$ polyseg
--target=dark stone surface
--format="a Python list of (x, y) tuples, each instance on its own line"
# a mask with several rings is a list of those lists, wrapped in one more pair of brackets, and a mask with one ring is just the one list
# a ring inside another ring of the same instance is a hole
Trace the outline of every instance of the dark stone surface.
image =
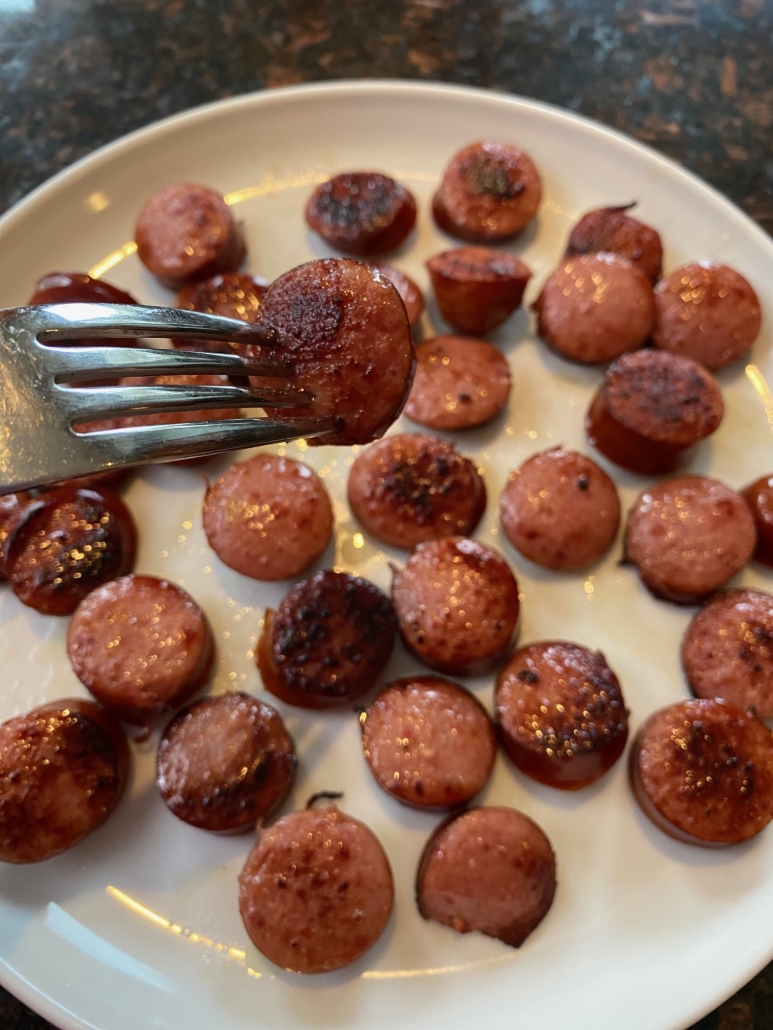
[[(443, 80), (506, 90), (558, 104), (602, 121), (637, 137), (688, 166), (736, 202), (773, 234), (773, 0), (571, 0), (89, 0), (23, 0), (0, 0), (0, 211), (48, 177), (96, 147), (149, 122), (200, 103), (256, 89), (307, 81), (360, 77), (396, 77)], [(773, 967), (768, 968), (740, 993), (699, 1024), (695, 1030), (773, 1030)], [(50, 1025), (0, 990), (1, 1030), (42, 1030)]]

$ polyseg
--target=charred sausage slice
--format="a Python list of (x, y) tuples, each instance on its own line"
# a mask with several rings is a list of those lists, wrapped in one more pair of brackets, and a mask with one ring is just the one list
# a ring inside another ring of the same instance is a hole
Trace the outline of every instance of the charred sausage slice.
[(372, 265), (395, 286), (405, 306), (407, 316), (412, 330), (418, 324), (425, 307), (424, 297), (420, 288), (410, 276), (394, 267), (384, 263), (376, 263)]
[(526, 286), (532, 275), (527, 265), (511, 254), (483, 247), (464, 247), (443, 252), (429, 259), (427, 265), (436, 299), (443, 319), (460, 332), (481, 335), (492, 331), (498, 327), (520, 306)]
[(741, 493), (752, 512), (757, 535), (757, 542), (754, 554), (756, 560), (773, 567), (773, 476), (767, 475), (757, 480)]
[(567, 245), (565, 256), (569, 258), (581, 255), (602, 252), (618, 254), (628, 259), (654, 285), (660, 277), (662, 264), (662, 243), (659, 235), (655, 230), (627, 214), (635, 204), (595, 209), (584, 215), (571, 231)]
[(306, 209), (306, 222), (331, 246), (345, 253), (358, 256), (368, 256), (386, 253), (396, 249), (407, 237), (415, 224), (417, 209), (415, 200), (410, 191), (388, 176), (374, 172), (341, 173), (316, 187), (309, 200)]
[[(268, 287), (268, 281), (260, 277), (232, 272), (226, 272), (186, 287), (178, 294), (176, 306), (181, 309), (221, 315), (250, 323), (258, 322), (261, 301)], [(239, 349), (242, 345), (208, 340), (173, 339), (174, 346), (179, 349), (228, 353), (235, 349)]]

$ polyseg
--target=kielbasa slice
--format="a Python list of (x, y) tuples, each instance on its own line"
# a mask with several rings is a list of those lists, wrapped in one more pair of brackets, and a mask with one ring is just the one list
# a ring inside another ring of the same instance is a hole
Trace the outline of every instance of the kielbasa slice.
[(689, 459), (696, 444), (713, 433), (722, 421), (724, 406), (719, 386), (712, 375), (692, 359), (654, 350), (646, 349), (621, 357), (611, 365), (587, 412), (585, 426), (589, 442), (615, 463), (634, 472), (656, 474), (671, 472)]
[(183, 183), (168, 186), (148, 200), (140, 212), (135, 229), (138, 258), (161, 284), (176, 291), (192, 283), (209, 278), (218, 273), (236, 271), (246, 255), (245, 242), (229, 208), (220, 194), (205, 186)]
[(206, 492), (203, 510), (203, 526), (210, 545), (225, 564), (244, 575), (264, 581), (280, 580), (298, 575), (321, 556), (330, 541), (333, 528), (333, 514), (330, 499), (321, 479), (311, 468), (294, 459), (266, 454), (259, 454), (244, 462), (231, 466)]
[(457, 536), (420, 544), (402, 570), (394, 570), (392, 597), (402, 638), (407, 648), (430, 668), (449, 674), (469, 675), (484, 671), (507, 654), (514, 638), (518, 622), (520, 605), (516, 580), (504, 559), (493, 549), (476, 541)]
[(0, 581), (6, 579), (6, 550), (8, 541), (13, 529), (23, 518), (27, 507), (32, 501), (32, 496), (26, 492), (7, 494), (0, 496)]
[(755, 560), (773, 567), (773, 475), (766, 475), (757, 480), (743, 491), (742, 495), (750, 509), (754, 520), (757, 536), (757, 540), (754, 556)]
[(518, 650), (499, 673), (495, 694), (496, 716), (504, 749), (517, 767), (528, 776), (549, 786), (567, 790), (577, 790), (594, 782), (612, 767), (623, 752), (628, 735), (628, 714), (618, 679), (601, 653), (573, 643), (549, 641), (529, 645)]
[(389, 176), (374, 172), (355, 172), (338, 174), (315, 188), (307, 204), (305, 215), (308, 225), (331, 246), (347, 254), (362, 256), (382, 254), (395, 250), (407, 238), (416, 221), (417, 205), (411, 192)]
[(78, 843), (105, 822), (119, 802), (128, 778), (130, 758), (126, 735), (117, 720), (90, 701), (82, 699), (64, 699), (11, 719), (0, 725), (0, 861), (21, 864), (41, 861), (57, 855)]
[(615, 538), (620, 520), (620, 506), (616, 488), (609, 476), (592, 460), (576, 452), (556, 448), (532, 456), (512, 473), (500, 499), (501, 520), (507, 538), (520, 553), (537, 564), (558, 571), (577, 571), (595, 563), (606, 553)]
[[(261, 301), (269, 285), (268, 280), (256, 276), (227, 272), (190, 285), (180, 290), (175, 305), (181, 309), (220, 315), (250, 323), (258, 322)], [(228, 353), (239, 349), (244, 345), (203, 339), (173, 339), (172, 343), (177, 349)]]
[(505, 807), (483, 807), (464, 812), (443, 823), (429, 839), (419, 864), (416, 886), (417, 904), (421, 915), (463, 933), (477, 931), (515, 947), (520, 946), (550, 910), (556, 887), (556, 860), (548, 838), (532, 820), (514, 809)]
[(469, 459), (457, 453), (452, 445), (433, 437), (421, 434), (398, 434), (374, 443), (358, 456), (350, 471), (347, 487), (349, 504), (354, 515), (366, 530), (382, 542), (392, 546), (410, 549), (422, 542), (447, 536), (472, 534), (479, 522), (486, 507), (486, 491), (481, 473)]
[(200, 607), (186, 591), (173, 583), (150, 576), (128, 575), (107, 583), (92, 592), (81, 602), (73, 615), (68, 631), (67, 652), (75, 674), (98, 701), (128, 721), (144, 723), (162, 711), (186, 701), (204, 685), (210, 672), (214, 655), (213, 637), (206, 618)]
[(432, 210), (436, 222), (443, 231), (464, 240), (483, 243), (503, 241), (515, 235), (535, 216), (542, 197), (541, 181), (536, 168), (527, 154), (512, 144), (490, 141), (469, 144), (455, 155), (445, 170), (440, 186), (433, 199)]
[(434, 429), (447, 430), (471, 428), (487, 422), (505, 407), (509, 398), (511, 383), (509, 366), (505, 357), (496, 347), (486, 341), (451, 335), (441, 335), (425, 341), (417, 346), (417, 367), (413, 385), (405, 409), (405, 415), (416, 422)]
[(376, 586), (354, 575), (326, 570), (295, 586), (285, 597), (275, 612), (267, 608), (264, 627), (257, 648), (257, 663), (266, 688), (283, 701), (303, 708), (320, 709), (348, 703), (373, 687), (391, 654), (397, 629), (397, 621), (390, 601)]
[(440, 312), (446, 322), (460, 332), (481, 335), (491, 332), (501, 325), (521, 304), (524, 292), (531, 275), (528, 266), (513, 255), (484, 247), (464, 247), (443, 252), (429, 259), (426, 263)]
[[(302, 416), (334, 417), (340, 421), (338, 430), (310, 438), (309, 444), (364, 444), (383, 435), (400, 413), (408, 396), (414, 372), (415, 354), (405, 307), (392, 282), (374, 268), (349, 259), (323, 259), (303, 264), (273, 281), (262, 302), (262, 321), (282, 333), (282, 345), (271, 352), (291, 362), (295, 370), (294, 383), (310, 392), (314, 399), (308, 408), (283, 410), (283, 417)], [(266, 348), (250, 348), (251, 353), (265, 356)]]
[(446, 680), (431, 676), (414, 676), (392, 682), (382, 689), (371, 705), (360, 717), (364, 755), (378, 784), (389, 794), (407, 805), (427, 809), (452, 807), (470, 801), (486, 783), (492, 771), (496, 753), (496, 738), (490, 718), (480, 702), (467, 690)]
[(6, 573), (12, 589), (21, 602), (45, 614), (64, 615), (72, 613), (84, 597), (96, 588), (131, 571), (135, 562), (137, 533), (133, 517), (119, 497), (106, 490), (91, 490), (66, 486), (31, 503), (9, 535), (6, 550)]
[(738, 589), (719, 593), (712, 597), (692, 619), (683, 638), (681, 650), (682, 663), (691, 690), (697, 697), (723, 699), (745, 710), (752, 709), (759, 718), (773, 717), (773, 595), (754, 589)]
[(755, 528), (748, 507), (737, 493), (718, 481), (700, 476), (682, 476), (660, 482), (642, 491), (629, 514), (625, 538), (625, 560), (634, 564), (645, 586), (656, 596), (681, 604), (691, 604), (702, 599), (725, 584), (750, 558), (755, 545)]
[(634, 796), (646, 815), (664, 832), (682, 842), (706, 846), (723, 846), (748, 840), (764, 829), (773, 816), (773, 735), (763, 724), (734, 705), (721, 700), (700, 699), (681, 702), (655, 712), (641, 727), (630, 751), (629, 773)]
[(636, 204), (595, 209), (585, 214), (573, 228), (569, 237), (565, 254), (566, 258), (601, 252), (618, 254), (628, 259), (653, 285), (660, 279), (663, 250), (660, 235), (653, 229), (626, 213)]
[(294, 744), (278, 712), (272, 707), (244, 693), (229, 693), (196, 701), (179, 712), (165, 730), (158, 751), (157, 784), (164, 801), (174, 815), (193, 826), (215, 832), (240, 832), (248, 829), (274, 812), (288, 795), (295, 778), (297, 759)]
[[(28, 303), (32, 305), (40, 305), (70, 303), (104, 303), (134, 305), (138, 303), (131, 294), (104, 281), (79, 272), (53, 272), (45, 275), (36, 283), (35, 289)], [(138, 340), (131, 338), (109, 338), (89, 337), (58, 342), (58, 345), (99, 346), (138, 346)], [(90, 385), (98, 385), (91, 381)]]
[(411, 328), (414, 329), (418, 323), (425, 308), (424, 296), (420, 288), (412, 278), (402, 271), (390, 265), (383, 263), (374, 263), (373, 266), (395, 286), (405, 306), (406, 312)]
[(367, 826), (333, 806), (323, 810), (309, 809), (288, 814), (260, 832), (258, 841), (249, 854), (239, 880), (239, 910), (251, 940), (267, 959), (288, 970), (301, 973), (321, 973), (341, 968), (354, 962), (379, 939), (391, 915), (394, 899), (393, 879), (387, 857), (377, 838)]
[(642, 346), (650, 335), (654, 324), (655, 306), (652, 288), (645, 276), (626, 259), (616, 254), (600, 253), (567, 258), (549, 277), (533, 307), (538, 316), (538, 332), (542, 339), (561, 355), (571, 360), (592, 364), (607, 362)]
[(748, 352), (758, 335), (761, 327), (761, 306), (754, 289), (744, 277), (728, 266), (710, 262), (689, 263), (673, 272), (658, 284), (655, 290), (656, 315), (652, 338), (655, 347), (692, 358), (712, 371), (722, 368), (744, 356)]

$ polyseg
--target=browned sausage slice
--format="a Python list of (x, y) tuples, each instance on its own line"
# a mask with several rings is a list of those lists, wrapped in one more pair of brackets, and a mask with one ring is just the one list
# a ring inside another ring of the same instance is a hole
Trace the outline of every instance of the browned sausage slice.
[(76, 675), (99, 702), (129, 721), (142, 723), (163, 710), (186, 701), (205, 683), (211, 668), (214, 652), (212, 635), (204, 613), (187, 592), (175, 584), (149, 576), (129, 575), (105, 584), (92, 592), (78, 606), (70, 623), (67, 641), (68, 655)]
[(87, 594), (104, 583), (129, 573), (134, 566), (137, 534), (133, 517), (119, 497), (106, 490), (89, 490), (67, 486), (29, 505), (9, 536), (6, 549), (6, 574), (14, 592), (23, 603), (45, 614), (60, 615), (71, 614)]
[(470, 801), (486, 783), (492, 771), (496, 752), (496, 739), (490, 718), (481, 704), (470, 692), (452, 682), (431, 676), (414, 676), (393, 682), (382, 689), (371, 705), (360, 717), (364, 755), (378, 784), (388, 793), (403, 803), (419, 808), (432, 809), (451, 807)]
[(349, 504), (355, 516), (366, 530), (382, 542), (392, 546), (410, 549), (427, 540), (472, 533), (482, 517), (486, 504), (486, 492), (482, 475), (470, 460), (458, 454), (451, 444), (423, 434), (399, 434), (374, 443), (357, 457), (350, 471), (347, 488)]
[(414, 421), (434, 429), (449, 430), (470, 428), (483, 424), (495, 416), (507, 404), (511, 386), (510, 370), (506, 358), (496, 347), (485, 341), (450, 335), (441, 335), (425, 341), (417, 347), (417, 370), (404, 413)]
[(630, 753), (630, 778), (635, 797), (644, 812), (661, 830), (680, 841), (707, 846), (719, 846), (742, 842), (758, 834), (773, 818), (773, 735), (763, 724), (734, 705), (718, 700), (690, 700), (659, 710), (644, 723), (635, 738)]
[(389, 599), (373, 584), (346, 573), (323, 571), (294, 587), (285, 597), (276, 611), (267, 609), (264, 628), (257, 647), (257, 662), (265, 687), (284, 702), (306, 708), (318, 709), (348, 703), (374, 685), (390, 657), (397, 628), (395, 615)]
[(597, 464), (579, 453), (556, 448), (533, 456), (512, 473), (500, 499), (501, 520), (508, 540), (527, 558), (544, 567), (560, 571), (578, 571), (598, 561), (613, 543), (619, 523), (620, 506), (615, 484)]
[(519, 769), (537, 781), (565, 790), (576, 790), (593, 783), (613, 766), (623, 752), (628, 735), (628, 716), (619, 682), (602, 654), (572, 643), (551, 641), (528, 645), (518, 650), (499, 673), (495, 693), (496, 714), (504, 749)]
[(309, 810), (290, 813), (262, 831), (239, 877), (239, 904), (244, 925), (253, 943), (269, 960), (286, 969), (303, 973), (319, 973), (341, 968), (354, 962), (378, 940), (390, 917), (394, 899), (392, 875), (386, 854), (374, 834), (362, 823), (332, 807), (321, 811)]
[(429, 259), (427, 265), (436, 299), (443, 319), (460, 332), (481, 335), (492, 331), (499, 326), (520, 306), (526, 286), (531, 276), (530, 268), (512, 254), (483, 247), (464, 247), (443, 252)]
[(321, 556), (330, 541), (333, 527), (333, 516), (331, 502), (321, 479), (311, 468), (294, 459), (259, 453), (247, 461), (233, 465), (207, 490), (203, 510), (203, 525), (209, 543), (224, 563), (238, 572), (256, 579), (270, 581), (296, 576)]
[(692, 604), (724, 585), (750, 558), (755, 545), (754, 523), (747, 506), (737, 493), (718, 481), (700, 476), (683, 476), (663, 481), (643, 490), (629, 513), (625, 539), (625, 558), (635, 565), (644, 584), (656, 596), (682, 604)]
[(473, 242), (495, 242), (511, 238), (535, 216), (542, 197), (541, 181), (536, 168), (526, 153), (511, 144), (491, 141), (469, 144), (455, 155), (445, 170), (441, 184), (434, 197), (432, 208), (435, 221), (442, 230), (456, 237)]
[(584, 363), (600, 363), (612, 360), (643, 345), (652, 331), (655, 309), (652, 287), (644, 275), (627, 260), (615, 254), (600, 253), (566, 259), (547, 280), (534, 306), (537, 313), (539, 335), (555, 350), (568, 359)]
[(601, 252), (616, 253), (626, 258), (646, 276), (653, 286), (660, 278), (662, 263), (662, 243), (659, 235), (655, 230), (627, 214), (634, 204), (624, 206), (600, 208), (586, 213), (573, 228), (568, 241), (565, 256), (569, 258), (574, 256)]
[(687, 628), (681, 647), (682, 662), (689, 685), (695, 695), (702, 698), (720, 698), (745, 710), (753, 709), (759, 718), (773, 717), (773, 595), (758, 590), (739, 589), (720, 593), (711, 598), (695, 616)]
[(159, 746), (157, 766), (157, 785), (165, 802), (174, 815), (195, 827), (218, 832), (238, 832), (253, 827), (257, 821), (271, 815), (288, 795), (295, 777), (297, 760), (294, 744), (278, 712), (272, 707), (244, 693), (231, 693), (213, 697), (207, 697), (184, 708), (167, 727)]
[[(282, 414), (338, 417), (339, 430), (309, 439), (311, 444), (363, 444), (381, 436), (401, 412), (409, 392), (415, 366), (415, 354), (405, 307), (395, 287), (377, 269), (349, 259), (323, 259), (300, 265), (273, 282), (264, 296), (261, 321), (281, 331), (283, 343), (275, 352), (293, 363), (296, 383), (314, 395), (310, 408), (285, 410)], [(254, 348), (257, 354), (266, 349)]]
[(220, 194), (205, 186), (183, 183), (168, 186), (148, 200), (140, 212), (135, 229), (138, 258), (163, 285), (173, 290), (179, 290), (193, 282), (209, 278), (217, 273), (235, 271), (244, 259), (246, 252), (245, 242), (228, 206)]
[(0, 862), (29, 863), (48, 859), (72, 847), (105, 822), (118, 804), (128, 778), (130, 758), (126, 737), (118, 722), (91, 701), (66, 698), (0, 724)]
[(14, 528), (23, 518), (27, 507), (33, 500), (31, 494), (24, 492), (5, 494), (0, 497), (0, 580), (6, 579), (6, 550), (9, 538)]
[(461, 933), (477, 931), (515, 947), (520, 946), (550, 910), (556, 887), (556, 860), (548, 838), (534, 822), (518, 811), (504, 807), (486, 807), (464, 812), (441, 825), (429, 839), (419, 865), (416, 889), (419, 912), (426, 919), (432, 919)]
[(355, 172), (338, 174), (315, 188), (307, 204), (305, 215), (308, 225), (331, 246), (345, 253), (358, 256), (366, 256), (386, 253), (396, 249), (407, 237), (415, 224), (417, 209), (415, 200), (411, 192), (389, 176), (374, 172)]
[(773, 475), (766, 475), (757, 480), (741, 493), (752, 512), (757, 535), (757, 541), (754, 557), (757, 561), (773, 567)]
[(656, 315), (652, 341), (655, 347), (692, 358), (711, 370), (721, 369), (746, 354), (759, 334), (761, 323), (761, 306), (755, 291), (745, 278), (728, 266), (709, 262), (691, 263), (677, 270), (658, 284), (655, 290)]
[[(261, 301), (269, 285), (267, 280), (257, 276), (229, 272), (216, 275), (202, 282), (196, 282), (180, 291), (175, 305), (182, 309), (220, 315), (251, 323), (258, 322)], [(172, 339), (174, 346), (179, 349), (228, 353), (243, 345), (202, 339), (194, 340)]]
[[(135, 305), (137, 301), (128, 293), (102, 280), (94, 278), (84, 273), (70, 272), (54, 272), (44, 275), (36, 284), (35, 290), (27, 303), (34, 305), (70, 303), (105, 303)], [(138, 346), (138, 340), (130, 338), (108, 338), (90, 337), (63, 341), (64, 344), (84, 346)], [(89, 385), (97, 385), (92, 381)]]
[(508, 565), (498, 553), (484, 544), (460, 536), (420, 544), (402, 570), (394, 570), (392, 597), (403, 641), (408, 649), (429, 667), (448, 674), (467, 675), (483, 671), (507, 654), (515, 635), (520, 609), (517, 583)]
[(424, 297), (420, 288), (410, 276), (394, 267), (384, 263), (374, 263), (374, 267), (386, 277), (396, 288), (405, 306), (409, 323), (412, 329), (417, 325), (425, 307)]
[(695, 445), (717, 429), (725, 413), (720, 389), (714, 377), (700, 365), (691, 359), (668, 353), (646, 349), (621, 357), (611, 365), (587, 412), (585, 426), (589, 441), (613, 462), (632, 471), (647, 474), (669, 473), (688, 460)]

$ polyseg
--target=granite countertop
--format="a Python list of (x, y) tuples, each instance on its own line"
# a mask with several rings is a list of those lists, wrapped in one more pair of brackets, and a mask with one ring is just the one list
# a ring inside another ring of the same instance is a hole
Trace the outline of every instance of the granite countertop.
[[(395, 77), (446, 81), (499, 89), (547, 101), (599, 120), (632, 135), (686, 165), (734, 201), (773, 235), (773, 0), (652, 0), (650, 4), (607, 0), (207, 0), (0, 0), (0, 212), (77, 158), (135, 128), (197, 104), (253, 90), (302, 82), (361, 77)], [(694, 1030), (773, 1030), (773, 969), (772, 965)], [(0, 989), (1, 1030), (43, 1030), (50, 1026)]]

